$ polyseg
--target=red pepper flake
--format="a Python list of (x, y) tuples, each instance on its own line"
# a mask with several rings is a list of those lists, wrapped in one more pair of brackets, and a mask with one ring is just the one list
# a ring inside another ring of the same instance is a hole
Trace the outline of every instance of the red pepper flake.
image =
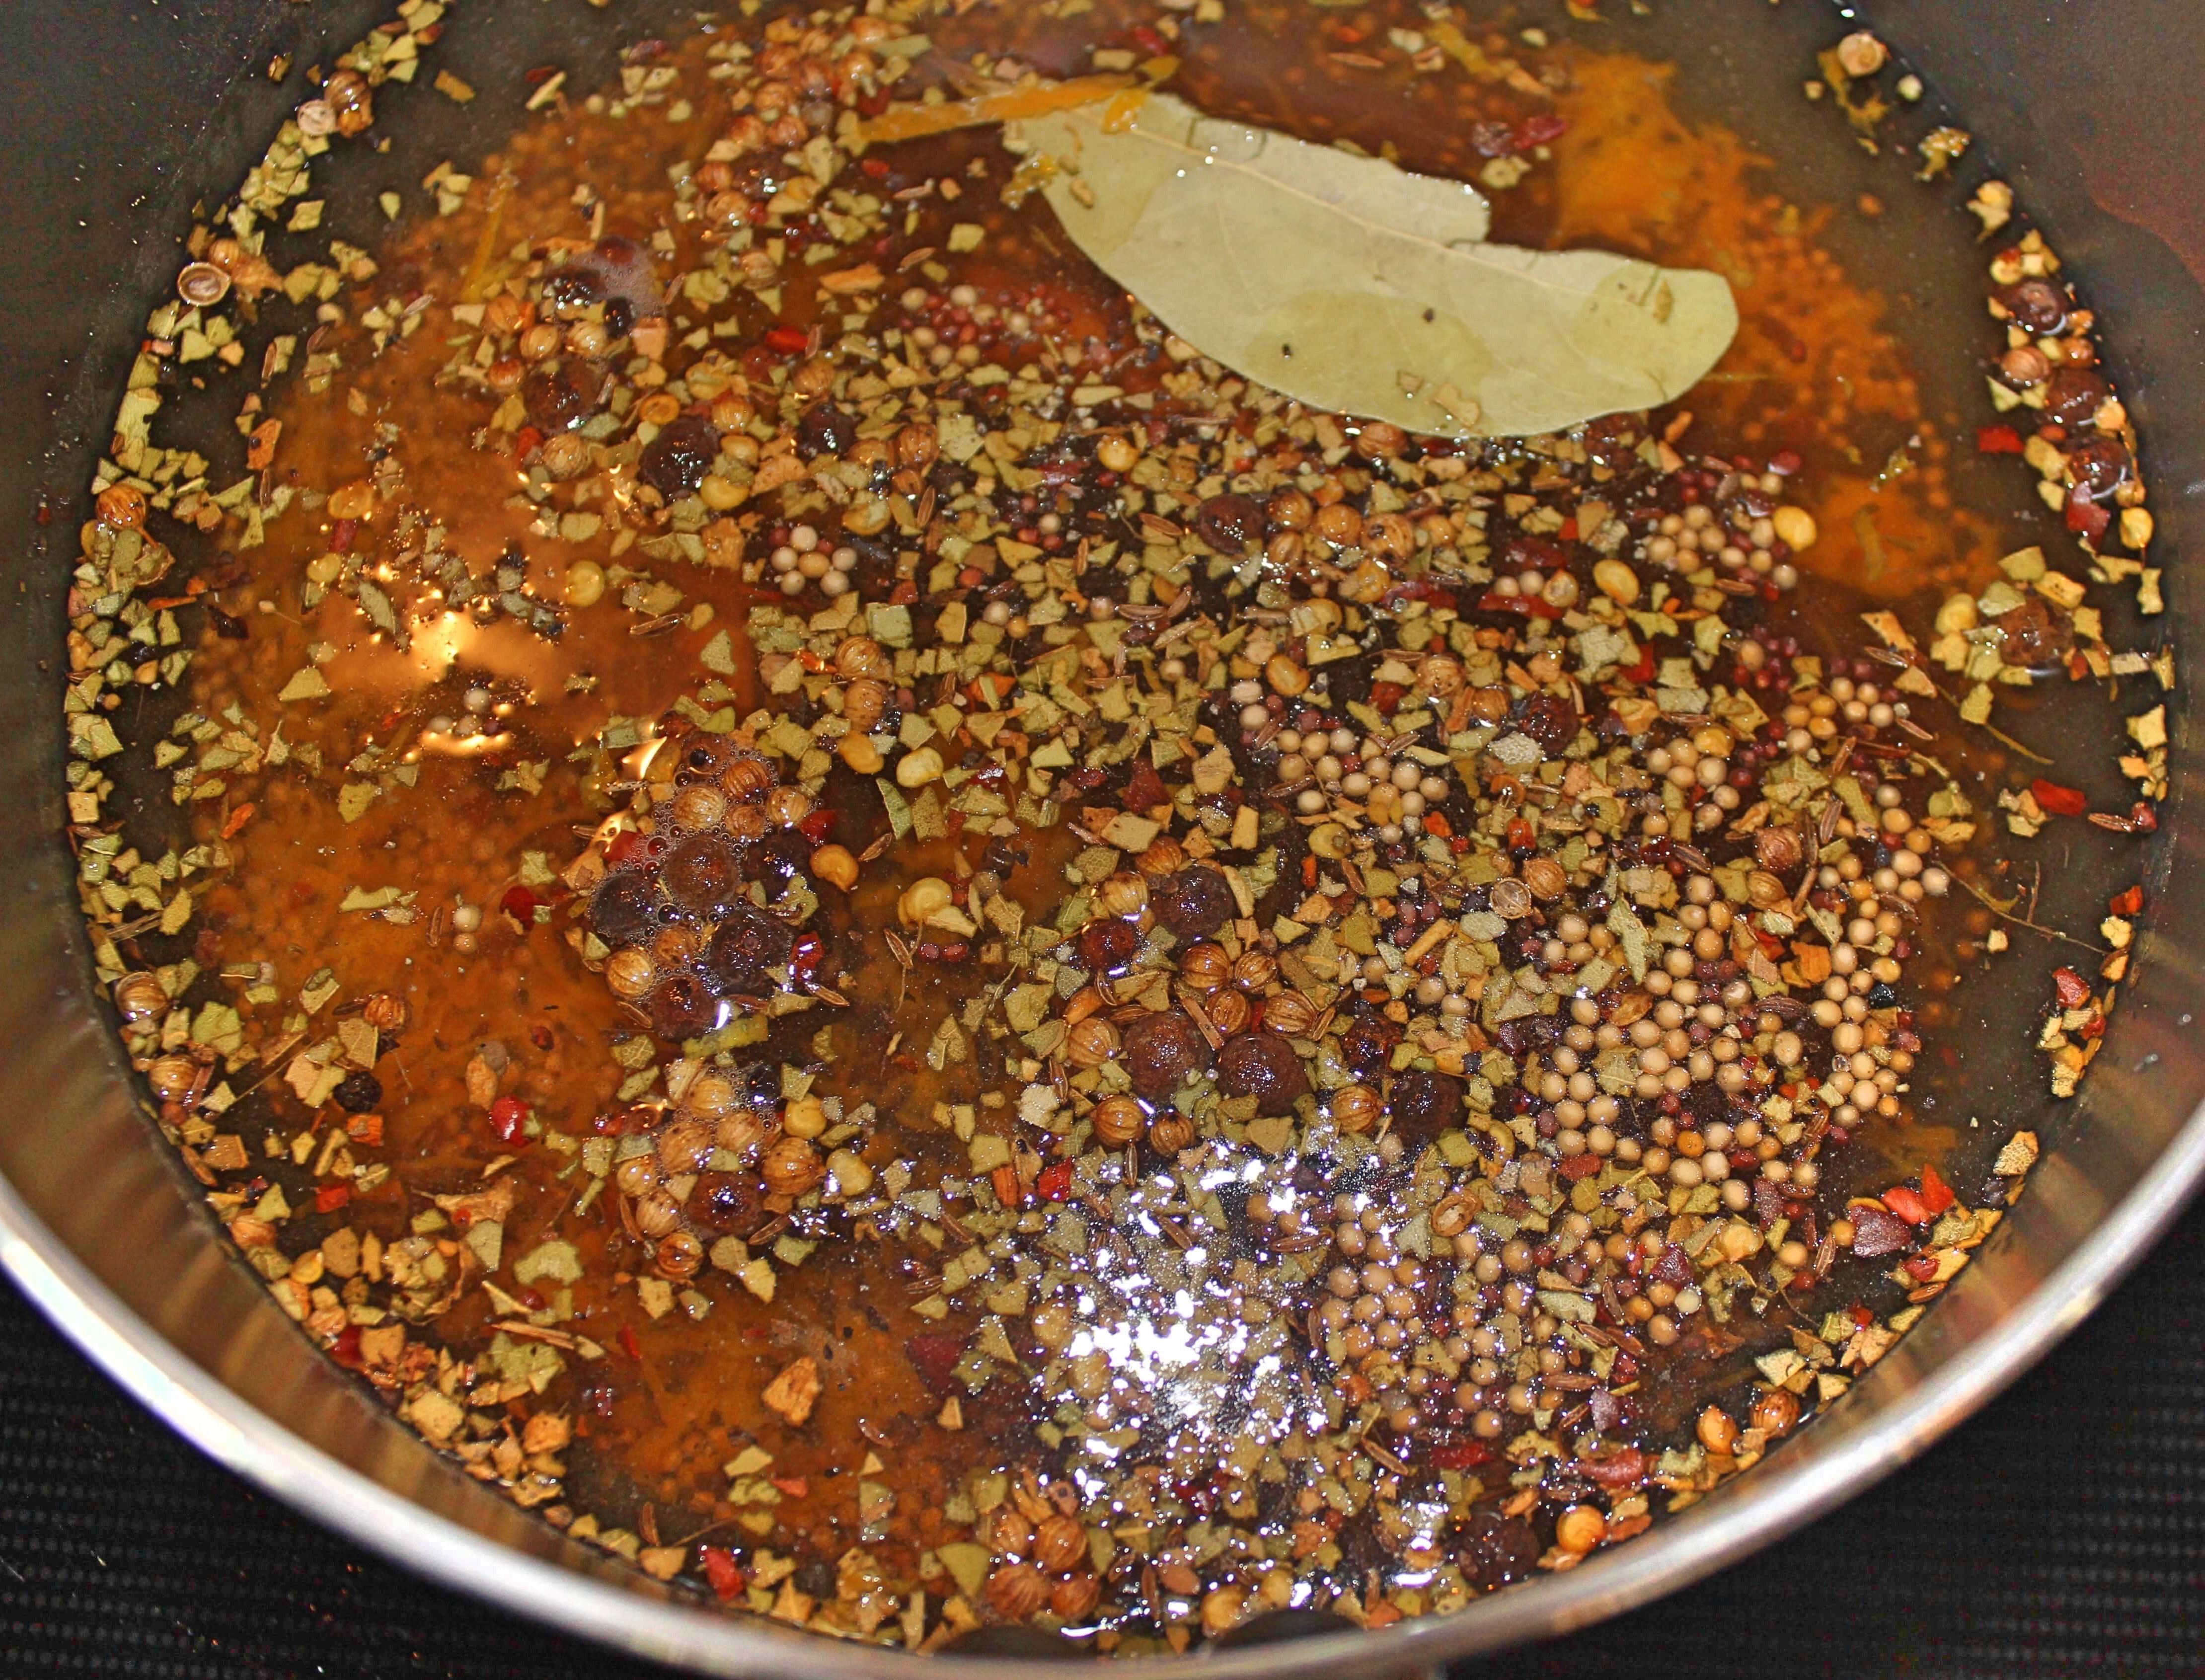
[(335, 521), (331, 528), (330, 548), (333, 552), (342, 554), (348, 551), (358, 528), (358, 521), (352, 519), (341, 519)]
[(361, 1326), (348, 1323), (337, 1335), (330, 1350), (332, 1357), (340, 1364), (349, 1368), (358, 1369), (362, 1362), (360, 1355)]
[(1566, 1179), (1574, 1184), (1597, 1172), (1603, 1164), (1601, 1156), (1592, 1154), (1584, 1154), (1563, 1158), (1559, 1164), (1559, 1170)]
[(516, 435), (513, 457), (517, 460), (524, 460), (542, 446), (546, 438), (542, 430), (532, 425), (524, 427)]
[(2038, 778), (2032, 781), (2030, 792), (2038, 804), (2049, 814), (2067, 816), (2083, 816), (2088, 809), (2087, 798), (2082, 791)]
[(947, 1392), (954, 1378), (955, 1369), (966, 1350), (966, 1338), (954, 1334), (922, 1333), (907, 1339), (904, 1347), (908, 1359), (927, 1384), (936, 1392)]
[[(1848, 1214), (1856, 1229), (1851, 1249), (1857, 1257), (1873, 1258), (1897, 1251), (1909, 1245), (1913, 1237), (1908, 1225), (1884, 1205), (1861, 1203), (1848, 1208)], [(1888, 1192), (1884, 1202), (1892, 1201)]]
[(2130, 814), (2125, 817), (2103, 812), (2090, 812), (2088, 818), (2092, 824), (2112, 832), (2131, 834), (2155, 832), (2158, 825), (2155, 810), (2149, 802), (2138, 801), (2132, 804)]
[(1641, 647), (1638, 658), (1631, 666), (1621, 669), (1619, 674), (1623, 680), (1636, 684), (1642, 684), (1651, 680), (1655, 672), (1655, 662), (1651, 644)]
[(801, 833), (816, 846), (823, 845), (831, 828), (835, 813), (829, 809), (823, 807), (810, 813), (798, 825)]
[(1570, 127), (1567, 119), (1549, 113), (1529, 117), (1516, 127), (1511, 149), (1519, 152), (1529, 151), (1560, 138)]
[(2140, 913), (2144, 906), (2144, 896), (2141, 886), (2133, 886), (2121, 893), (2117, 895), (2109, 901), (2109, 910), (2113, 915), (2132, 917)]
[(1874, 1323), (1874, 1314), (1863, 1304), (1857, 1303), (1847, 1309), (1847, 1315), (1859, 1328), (1867, 1328)]
[(745, 1574), (731, 1548), (705, 1546), (699, 1547), (701, 1563), (714, 1595), (722, 1601), (731, 1600), (744, 1592), (746, 1583)]
[(801, 1499), (808, 1496), (808, 1478), (801, 1476), (778, 1476), (768, 1478), (771, 1484), (787, 1497)]
[(352, 1189), (348, 1184), (336, 1184), (316, 1187), (314, 1205), (316, 1213), (324, 1214), (335, 1212), (347, 1206), (352, 1198)]
[(1634, 1488), (1644, 1483), (1648, 1469), (1645, 1455), (1639, 1449), (1626, 1446), (1607, 1457), (1596, 1459), (1578, 1459), (1569, 1468), (1612, 1491)]
[(616, 1339), (622, 1351), (631, 1358), (640, 1363), (643, 1359), (643, 1354), (632, 1327), (624, 1325), (620, 1328)]
[(770, 349), (784, 355), (799, 354), (805, 349), (809, 337), (803, 329), (783, 324), (769, 329), (763, 336), (763, 341)]
[(508, 889), (500, 899), (500, 910), (516, 932), (524, 935), (533, 926), (536, 910), (542, 900), (529, 888), (517, 885)]
[(1389, 715), (1396, 710), (1407, 691), (1404, 685), (1390, 681), (1380, 681), (1373, 683), (1370, 694), (1370, 704), (1380, 713)]
[(509, 1148), (526, 1148), (529, 1142), (525, 1128), (529, 1114), (529, 1107), (524, 1100), (512, 1094), (496, 1098), (489, 1109), (489, 1123), (493, 1132), (502, 1144)]
[(247, 802), (238, 806), (229, 814), (222, 826), (221, 835), (225, 840), (232, 838), (249, 822), (257, 810), (257, 804)]
[(1036, 1184), (1037, 1192), (1042, 1199), (1050, 1202), (1062, 1202), (1069, 1198), (1073, 1186), (1073, 1164), (1071, 1161), (1060, 1161), (1049, 1166), (1038, 1175)]
[(2069, 1009), (2079, 1007), (2089, 1000), (2090, 993), (2089, 983), (2073, 969), (2063, 966), (2054, 970), (2053, 978), (2056, 998), (2060, 1007)]
[(1925, 1164), (1921, 1173), (1921, 1198), (1929, 1213), (1933, 1215), (1940, 1214), (1953, 1205), (1956, 1199), (1955, 1194), (1932, 1165)]
[(796, 940), (791, 958), (792, 976), (799, 985), (807, 984), (817, 970), (823, 955), (823, 942), (816, 932), (807, 932)]
[(1917, 1279), (1926, 1282), (1935, 1278), (1938, 1267), (1938, 1261), (1933, 1255), (1924, 1253), (1911, 1256), (1902, 1263), (1905, 1270)]
[(1126, 809), (1136, 811), (1145, 810), (1170, 802), (1170, 792), (1152, 764), (1144, 759), (1138, 763), (1128, 781), (1123, 797)]
[(1494, 1449), (1483, 1441), (1470, 1440), (1441, 1442), (1433, 1446), (1429, 1454), (1429, 1462), (1435, 1468), (1461, 1469), (1474, 1468), (1494, 1461), (1496, 1456)]
[(1911, 1225), (1919, 1226), (1929, 1222), (1933, 1214), (1920, 1194), (1901, 1184), (1887, 1190), (1881, 1198), (1883, 1203), (1892, 1213)]
[(2065, 508), (2065, 521), (2067, 529), (2094, 545), (2101, 538), (2111, 523), (2111, 515), (2108, 510), (2092, 501), (2079, 487), (2071, 491)]
[(1144, 23), (1135, 26), (1130, 32), (1134, 41), (1143, 52), (1151, 57), (1167, 56), (1170, 51), (1169, 45), (1160, 33), (1150, 25)]
[(1980, 452), (1988, 454), (2022, 454), (2024, 450), (2024, 440), (2013, 427), (2004, 425), (1990, 425), (1979, 428), (1976, 434), (1976, 447)]

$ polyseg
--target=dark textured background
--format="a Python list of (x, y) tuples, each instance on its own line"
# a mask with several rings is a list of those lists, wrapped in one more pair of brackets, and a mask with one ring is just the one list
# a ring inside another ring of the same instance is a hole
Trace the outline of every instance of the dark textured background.
[[(1535, 1677), (1923, 1677), (1925, 1680), (2065, 1680), (2077, 1675), (2191, 1677), (2205, 1673), (2205, 1204), (2199, 1205), (2098, 1315), (2004, 1398), (1924, 1457), (1813, 1528), (1695, 1588), (1566, 1641), (1465, 1671), (1496, 1680)], [(276, 1680), (431, 1676), (458, 1680), (616, 1680), (658, 1673), (443, 1593), (365, 1555), (205, 1461), (96, 1372), (3, 1284), (0, 1287), (0, 1677), (93, 1674), (157, 1680)]]

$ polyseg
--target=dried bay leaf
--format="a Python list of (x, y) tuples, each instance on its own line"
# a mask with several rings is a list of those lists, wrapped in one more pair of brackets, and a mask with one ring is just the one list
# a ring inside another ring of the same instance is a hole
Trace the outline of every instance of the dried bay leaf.
[(1180, 336), (1236, 371), (1312, 405), (1446, 436), (1519, 436), (1556, 430), (1607, 413), (1652, 407), (1679, 396), (1712, 367), (1734, 335), (1738, 315), (1727, 282), (1711, 271), (1673, 270), (1598, 251), (1540, 252), (1483, 242), (1489, 222), (1485, 200), (1466, 184), (1407, 172), (1383, 161), (1209, 117), (1168, 94), (1130, 95), (1033, 117), (1007, 131), (1070, 236), (1102, 268)]

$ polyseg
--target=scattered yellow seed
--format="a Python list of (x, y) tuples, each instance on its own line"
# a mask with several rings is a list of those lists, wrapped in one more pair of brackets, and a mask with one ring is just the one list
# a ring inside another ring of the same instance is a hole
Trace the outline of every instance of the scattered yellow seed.
[(932, 746), (922, 746), (906, 754), (897, 765), (896, 779), (900, 786), (908, 788), (919, 787), (941, 779), (945, 769), (941, 753)]
[(1702, 1445), (1710, 1452), (1728, 1453), (1735, 1444), (1738, 1432), (1735, 1421), (1720, 1407), (1710, 1405), (1703, 1411), (1697, 1422), (1696, 1433)]
[(873, 1169), (859, 1155), (846, 1149), (831, 1152), (827, 1161), (831, 1192), (846, 1198), (862, 1195), (871, 1187), (874, 1178)]
[(1626, 608), (1636, 603), (1640, 594), (1640, 584), (1636, 573), (1627, 564), (1609, 557), (1600, 561), (1594, 567), (1594, 581), (1602, 593), (1619, 604)]
[(1235, 1585), (1227, 1585), (1212, 1589), (1204, 1597), (1200, 1609), (1204, 1630), (1214, 1635), (1227, 1630), (1239, 1621), (1245, 1603), (1245, 1589)]
[(1771, 519), (1777, 537), (1796, 552), (1811, 548), (1818, 539), (1819, 531), (1813, 516), (1804, 508), (1792, 504), (1786, 504), (1776, 508)]
[(1888, 61), (1888, 49), (1876, 36), (1869, 31), (1857, 31), (1843, 39), (1836, 49), (1837, 61), (1848, 76), (1859, 78), (1875, 75)]
[(1590, 1551), (1606, 1537), (1608, 1525), (1605, 1516), (1595, 1507), (1580, 1505), (1566, 1510), (1557, 1521), (1555, 1536), (1557, 1545), (1564, 1551), (1581, 1554)]
[(817, 1137), (827, 1129), (828, 1121), (823, 1105), (819, 1098), (807, 1095), (793, 1101), (787, 1105), (782, 1119), (783, 1131), (791, 1136), (802, 1138)]
[(740, 506), (747, 497), (747, 490), (716, 472), (705, 475), (699, 486), (699, 496), (708, 508), (716, 511), (726, 511)]
[(846, 847), (834, 843), (822, 846), (813, 852), (811, 860), (811, 873), (816, 878), (828, 882), (846, 892), (853, 887), (858, 879), (859, 870), (856, 860)]
[(572, 563), (567, 569), (564, 579), (564, 593), (567, 604), (579, 608), (589, 607), (603, 597), (606, 580), (603, 567), (594, 561), (583, 560)]
[(2154, 520), (2150, 512), (2143, 507), (2123, 509), (2120, 518), (2120, 532), (2124, 545), (2133, 551), (2142, 552), (2148, 548), (2154, 532)]
[(1272, 656), (1266, 664), (1264, 674), (1269, 685), (1280, 694), (1290, 697), (1302, 694), (1309, 686), (1309, 674), (1296, 660), (1283, 652)]
[(912, 882), (900, 897), (897, 906), (899, 917), (907, 927), (917, 928), (924, 925), (933, 917), (951, 905), (954, 895), (948, 882), (940, 877), (927, 876)]
[(373, 512), (375, 497), (372, 487), (365, 480), (354, 480), (331, 492), (327, 502), (327, 510), (330, 517), (336, 519), (358, 519), (370, 516)]
[(865, 775), (875, 775), (883, 768), (883, 761), (881, 752), (869, 737), (853, 731), (842, 737), (838, 751), (844, 762), (852, 770)]

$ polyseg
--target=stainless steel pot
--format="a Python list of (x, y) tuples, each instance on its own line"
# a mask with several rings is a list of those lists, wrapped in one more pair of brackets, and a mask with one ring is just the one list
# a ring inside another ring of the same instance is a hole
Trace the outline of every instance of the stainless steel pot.
[[(122, 1384), (211, 1457), (336, 1529), (441, 1582), (583, 1635), (709, 1672), (906, 1677), (914, 1659), (706, 1612), (558, 1535), (443, 1463), (316, 1353), (222, 1248), (144, 1119), (92, 983), (60, 832), (62, 752), (55, 662), (79, 500), (146, 306), (167, 284), (193, 198), (234, 185), (291, 99), (259, 74), (276, 50), (312, 55), (354, 38), (381, 10), (348, 3), (306, 15), (282, 0), (80, 0), (64, 9), (11, 0), (0, 140), (11, 251), (0, 272), (0, 383), (17, 424), (1, 467), (15, 608), (0, 624), (0, 755), (10, 797), (0, 802), (0, 959), (15, 979), (0, 993), (0, 1261), (42, 1309)], [(1703, 1576), (1830, 1508), (1958, 1424), (2079, 1321), (2165, 1227), (2205, 1171), (2205, 1042), (2193, 1017), (2205, 998), (2197, 742), (2186, 694), (2176, 703), (2173, 793), (2149, 864), (2154, 907), (2138, 968), (2082, 1098), (2052, 1131), (2027, 1196), (1922, 1326), (1815, 1426), (1694, 1510), (1580, 1569), (1517, 1588), (1464, 1615), (1213, 1653), (1167, 1666), (1217, 1676), (1403, 1672), (1583, 1626)], [(2205, 14), (2142, 0), (2053, 0), (1986, 27), (1981, 9), (1946, 0), (1892, 0), (1862, 10), (1921, 65), (2053, 234), (2110, 324), (2115, 369), (2145, 438), (2172, 614), (2184, 626), (2205, 608), (2205, 586), (2179, 556), (2205, 537), (2205, 205), (2189, 187), (2205, 170), (2205, 122), (2193, 68), (2205, 59)], [(581, 85), (605, 64), (611, 27), (575, 40), (579, 10), (471, 2), (455, 17), (451, 49), (494, 103), (535, 62), (566, 63)], [(1030, 1661), (966, 1655), (932, 1659), (932, 1671), (954, 1676), (1024, 1672)], [(1839, 33), (1832, 13), (1785, 8), (1802, 41)], [(643, 0), (612, 24), (633, 39), (636, 11), (675, 11)]]

